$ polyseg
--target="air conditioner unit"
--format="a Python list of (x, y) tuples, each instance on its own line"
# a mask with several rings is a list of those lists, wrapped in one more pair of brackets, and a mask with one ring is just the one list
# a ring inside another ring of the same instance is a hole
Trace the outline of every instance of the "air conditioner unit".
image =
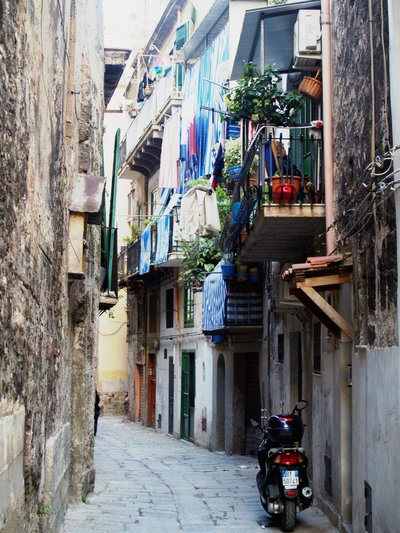
[(299, 10), (296, 22), (294, 26), (294, 63), (293, 67), (299, 69), (304, 69), (315, 68), (318, 64), (322, 57), (320, 21), (320, 10)]

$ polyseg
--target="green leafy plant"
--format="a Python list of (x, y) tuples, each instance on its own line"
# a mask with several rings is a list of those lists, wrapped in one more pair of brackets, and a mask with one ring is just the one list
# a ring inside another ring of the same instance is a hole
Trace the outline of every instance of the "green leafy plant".
[(122, 238), (123, 242), (128, 245), (131, 244), (137, 240), (140, 235), (140, 230), (137, 226), (133, 225), (132, 224), (130, 228), (131, 234)]
[(183, 256), (181, 262), (181, 268), (178, 280), (178, 283), (185, 286), (198, 286), (202, 284), (207, 273), (212, 271), (221, 258), (221, 254), (218, 245), (218, 237), (208, 238), (198, 237), (192, 240), (181, 241), (180, 245), (182, 250)]
[[(182, 252), (181, 267), (178, 283), (185, 286), (198, 286), (202, 284), (206, 275), (213, 270), (221, 258), (221, 254), (218, 244), (220, 237), (216, 236), (211, 238), (200, 237), (190, 240), (184, 240), (180, 242)], [(215, 191), (220, 219), (221, 227), (225, 224), (226, 217), (230, 210), (230, 198), (224, 186), (218, 186)], [(209, 187), (209, 180), (205, 177), (185, 183), (187, 187), (198, 185)]]
[[(227, 169), (241, 165), (242, 155), (242, 143), (240, 138), (227, 140), (225, 144), (225, 149), (224, 158), (225, 164), (223, 172), (224, 177), (227, 177)], [(255, 155), (252, 164), (250, 168), (250, 173), (254, 172), (258, 165), (258, 155)]]
[(44, 503), (45, 502), (39, 502), (37, 508), (37, 515), (40, 517), (45, 517), (50, 516), (51, 512), (51, 509), (49, 505)]
[(269, 123), (278, 126), (289, 126), (295, 123), (297, 111), (303, 106), (304, 102), (303, 96), (296, 92), (286, 92), (281, 89), (278, 84), (280, 79), (279, 74), (274, 65), (269, 65), (265, 72), (260, 72), (251, 62), (244, 67), (244, 74), (238, 81), (236, 86), (232, 88), (227, 92), (226, 99), (228, 111), (236, 117), (243, 118), (247, 118), (257, 122)]

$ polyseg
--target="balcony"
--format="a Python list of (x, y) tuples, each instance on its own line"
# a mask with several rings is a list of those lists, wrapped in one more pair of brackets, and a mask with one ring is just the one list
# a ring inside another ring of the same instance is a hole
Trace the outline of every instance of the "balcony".
[(174, 194), (163, 211), (157, 215), (157, 220), (145, 228), (139, 239), (122, 250), (118, 258), (118, 274), (120, 286), (126, 284), (128, 280), (134, 277), (138, 279), (145, 274), (157, 275), (157, 267), (178, 267), (180, 263), (181, 251), (179, 243), (180, 239), (179, 228), (180, 194)]
[(203, 286), (203, 324), (202, 328), (205, 335), (252, 333), (259, 331), (263, 326), (263, 319), (262, 286), (260, 282), (252, 281), (224, 280), (222, 276), (220, 264), (215, 269), (206, 279)]
[(120, 253), (118, 257), (118, 277), (120, 286), (125, 286), (129, 278), (133, 276), (138, 273), (139, 266), (140, 250), (140, 238), (138, 240), (124, 248)]
[(162, 130), (161, 126), (164, 120), (164, 116), (171, 112), (172, 107), (179, 106), (181, 101), (181, 95), (177, 87), (174, 71), (173, 67), (169, 72), (155, 83), (153, 91), (149, 98), (144, 102), (138, 114), (132, 121), (127, 131), (126, 137), (122, 142), (120, 147), (121, 163), (120, 178), (132, 179), (132, 170), (149, 177), (158, 169), (160, 161), (162, 138)]
[(259, 153), (261, 169), (256, 184), (250, 185), (247, 171), (257, 150), (253, 144), (247, 152), (232, 200), (231, 212), (221, 237), (221, 247), (224, 252), (237, 252), (239, 259), (243, 261), (299, 261), (317, 249), (323, 251), (324, 239), (325, 215), (322, 156), (322, 140), (305, 129), (303, 134), (289, 134), (285, 138), (283, 134), (276, 138), (270, 135), (266, 140), (260, 132), (259, 139), (254, 139)]

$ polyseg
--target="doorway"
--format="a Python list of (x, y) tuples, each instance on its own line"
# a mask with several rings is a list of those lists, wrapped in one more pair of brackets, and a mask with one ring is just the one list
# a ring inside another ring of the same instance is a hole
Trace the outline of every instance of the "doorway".
[(303, 392), (302, 371), (302, 338), (300, 332), (291, 332), (290, 335), (290, 405), (284, 407), (288, 412), (292, 409), (298, 401), (302, 399)]
[(171, 436), (173, 434), (174, 420), (174, 362), (173, 357), (169, 356), (169, 380), (168, 403), (168, 432)]
[(223, 354), (220, 354), (218, 359), (217, 368), (217, 406), (216, 429), (216, 433), (215, 450), (225, 450), (225, 362)]
[(147, 409), (148, 407), (147, 416), (147, 426), (150, 427), (155, 428), (156, 397), (156, 358), (155, 354), (149, 354), (148, 359), (148, 370), (147, 393)]
[(194, 440), (194, 423), (195, 401), (195, 352), (191, 351), (182, 351), (182, 382), (181, 405), (181, 438), (193, 442)]
[(135, 404), (134, 408), (135, 418), (134, 417), (135, 422), (143, 422), (143, 377), (144, 373), (142, 364), (136, 364), (134, 371), (134, 398)]
[(259, 363), (259, 356), (255, 351), (250, 353), (234, 353), (234, 378), (233, 401), (233, 453), (246, 454), (255, 454), (259, 443), (259, 437), (249, 423), (251, 418), (259, 420), (261, 407), (260, 396), (259, 373), (258, 367)]

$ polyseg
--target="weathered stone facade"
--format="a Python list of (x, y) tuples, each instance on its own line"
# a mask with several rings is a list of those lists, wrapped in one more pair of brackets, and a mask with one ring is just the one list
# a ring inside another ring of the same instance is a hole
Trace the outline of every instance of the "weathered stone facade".
[[(392, 346), (397, 343), (397, 290), (396, 226), (394, 200), (394, 195), (380, 194), (379, 185), (380, 177), (371, 178), (371, 171), (365, 171), (375, 156), (380, 156), (387, 151), (390, 143), (390, 123), (389, 88), (385, 69), (388, 64), (388, 16), (386, 2), (372, 1), (372, 42), (370, 42), (370, 20), (368, 2), (332, 2), (333, 60), (334, 83), (333, 94), (335, 187), (337, 195), (337, 216), (339, 223), (338, 239), (352, 252), (356, 266), (354, 285), (355, 325), (359, 335), (359, 343), (378, 346)], [(381, 174), (385, 167), (376, 167), (376, 173)], [(371, 81), (371, 67), (375, 78)]]
[(87, 491), (93, 479), (93, 414), (98, 304), (98, 284), (99, 230), (89, 226), (86, 277), (69, 285), (67, 262), (69, 192), (76, 172), (100, 173), (100, 142), (102, 134), (103, 70), (100, 2), (70, 1), (29, 2), (2, 0), (0, 4), (0, 81), (1, 99), (0, 148), (0, 321), (0, 506), (0, 530), (6, 532), (57, 530), (70, 495), (78, 498)]

